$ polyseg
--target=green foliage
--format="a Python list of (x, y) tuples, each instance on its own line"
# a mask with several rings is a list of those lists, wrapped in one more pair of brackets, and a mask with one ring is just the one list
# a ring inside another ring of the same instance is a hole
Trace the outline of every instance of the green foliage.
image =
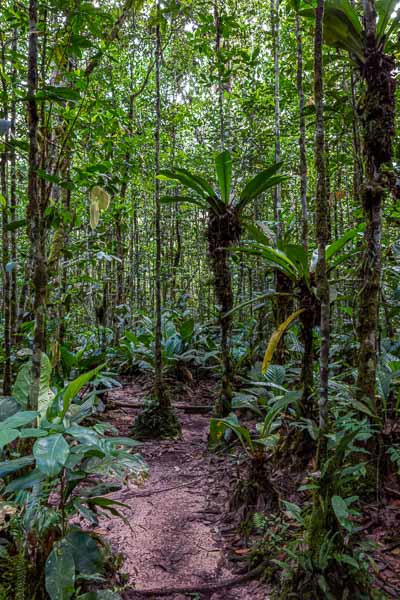
[[(47, 355), (42, 352), (41, 361), (41, 367), (40, 382), (39, 397), (38, 401), (39, 405), (39, 413), (44, 414), (54, 395), (50, 387), (52, 368), (50, 361)], [(32, 380), (31, 372), (32, 368), (32, 362), (30, 360), (21, 367), (16, 378), (12, 393), (14, 397), (18, 402), (21, 408), (26, 408), (27, 406)]]
[[(9, 478), (4, 491), (8, 498), (14, 499), (24, 526), (24, 547), (28, 550), (29, 544), (36, 543), (48, 549), (45, 558), (45, 586), (50, 598), (54, 600), (73, 598), (77, 583), (87, 581), (102, 581), (102, 555), (97, 542), (90, 534), (68, 525), (72, 516), (79, 514), (94, 524), (98, 523), (98, 513), (107, 513), (124, 518), (119, 509), (123, 504), (115, 500), (101, 496), (115, 489), (115, 481), (120, 482), (128, 477), (140, 482), (146, 475), (146, 467), (140, 456), (130, 451), (138, 444), (134, 440), (115, 436), (109, 438), (105, 433), (113, 428), (103, 424), (86, 427), (79, 424), (86, 416), (85, 401), (75, 414), (68, 413), (72, 403), (83, 388), (101, 370), (97, 368), (68, 384), (56, 395), (37, 428), (28, 427), (39, 413), (28, 411), (19, 411), (2, 422), (2, 433), (11, 440), (17, 437), (35, 439), (31, 454), (0, 463), (0, 478)], [(101, 486), (92, 483), (93, 474), (105, 476), (109, 482)], [(58, 505), (54, 506), (51, 496), (53, 488), (61, 489)], [(41, 564), (37, 564), (36, 579), (41, 577)], [(21, 475), (21, 470), (31, 465), (33, 469)], [(11, 475), (18, 472), (17, 476), (10, 479)]]
[[(358, 13), (349, 0), (327, 0), (325, 3), (324, 26), (324, 41), (329, 46), (347, 51), (353, 56), (362, 64), (365, 62), (364, 31)], [(385, 48), (390, 36), (398, 27), (400, 17), (396, 0), (377, 0), (376, 5), (378, 20), (376, 31), (376, 45)], [(313, 16), (314, 11), (310, 10), (303, 10), (302, 13), (306, 16)]]
[(268, 448), (272, 448), (276, 446), (279, 440), (279, 436), (275, 432), (281, 426), (280, 416), (293, 404), (297, 404), (298, 396), (291, 394), (275, 398), (271, 405), (265, 407), (266, 413), (262, 422), (257, 424), (257, 431), (256, 435), (252, 434), (250, 430), (240, 423), (239, 419), (234, 413), (223, 419), (213, 418), (210, 422), (210, 429), (209, 440), (211, 444), (219, 444), (230, 431), (237, 437), (246, 453), (251, 457), (254, 456)]
[(281, 167), (281, 163), (274, 164), (249, 181), (238, 198), (231, 198), (232, 166), (232, 156), (227, 150), (216, 156), (215, 163), (218, 185), (218, 195), (214, 190), (202, 177), (195, 175), (184, 169), (162, 170), (159, 176), (161, 180), (175, 182), (189, 188), (195, 194), (194, 198), (166, 196), (161, 199), (164, 203), (178, 202), (185, 202), (193, 203), (199, 207), (205, 209), (218, 216), (223, 215), (228, 208), (235, 209), (240, 214), (247, 205), (267, 190), (278, 185), (288, 179), (283, 175), (275, 175)]

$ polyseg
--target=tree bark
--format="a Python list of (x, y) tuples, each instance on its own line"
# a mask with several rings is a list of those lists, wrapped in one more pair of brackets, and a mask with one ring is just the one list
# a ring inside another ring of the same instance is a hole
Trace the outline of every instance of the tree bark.
[(328, 220), (329, 210), (326, 185), (325, 140), (323, 105), (324, 94), (323, 71), (323, 36), (324, 0), (318, 0), (316, 11), (316, 22), (314, 56), (314, 89), (316, 116), (315, 156), (315, 166), (317, 174), (316, 207), (316, 232), (318, 251), (318, 260), (316, 270), (317, 295), (321, 306), (321, 316), (320, 327), (321, 333), (320, 366), (319, 420), (321, 440), (323, 446), (323, 436), (327, 428), (328, 412), (328, 376), (330, 333), (330, 303), (329, 284), (326, 261), (325, 252), (329, 237), (329, 224)]
[[(155, 396), (161, 408), (165, 404), (169, 406), (164, 390), (163, 385), (162, 343), (161, 284), (161, 258), (162, 254), (161, 241), (161, 214), (160, 191), (160, 181), (157, 177), (160, 170), (160, 143), (161, 121), (161, 103), (160, 80), (160, 73), (161, 53), (162, 49), (160, 24), (157, 21), (156, 32), (155, 67), (156, 89), (155, 111), (156, 115), (155, 140), (155, 224), (156, 246), (156, 263), (155, 286), (155, 315), (156, 319), (155, 334), (155, 375), (154, 390)], [(157, 3), (157, 11), (159, 16), (160, 8), (159, 3)]]
[[(9, 233), (7, 228), (8, 224), (9, 200), (7, 176), (7, 166), (8, 154), (7, 150), (8, 136), (8, 132), (6, 135), (6, 143), (0, 157), (0, 190), (2, 197), (2, 270), (3, 292), (4, 339), (3, 343), (4, 353), (3, 382), (3, 391), (4, 395), (10, 395), (11, 391), (12, 376), (11, 365), (11, 306), (10, 285), (11, 275), (9, 267), (10, 253)], [(6, 76), (6, 59), (5, 54), (6, 40), (3, 33), (1, 36), (1, 60), (2, 70), (0, 74), (0, 79), (2, 86), (4, 101), (2, 115), (5, 120), (8, 120), (8, 94), (9, 94)]]
[(28, 89), (29, 162), (28, 179), (28, 206), (27, 210), (28, 234), (34, 259), (33, 276), (34, 302), (33, 308), (35, 325), (34, 330), (32, 361), (32, 381), (29, 393), (28, 404), (28, 409), (37, 411), (40, 382), (41, 356), (45, 349), (45, 327), (47, 278), (45, 252), (46, 248), (45, 239), (45, 226), (43, 216), (43, 208), (40, 195), (38, 176), (38, 170), (40, 162), (38, 139), (38, 133), (39, 117), (36, 96), (38, 81), (38, 35), (37, 31), (38, 17), (38, 0), (30, 0), (29, 7), (28, 75), (27, 79)]
[[(271, 0), (270, 10), (271, 24), (271, 29), (273, 45), (274, 71), (274, 120), (275, 154), (275, 162), (279, 162), (281, 158), (280, 125), (280, 76), (279, 53), (280, 36), (279, 19), (279, 10), (280, 0)], [(274, 205), (274, 217), (276, 225), (277, 235), (278, 241), (282, 235), (281, 204), (281, 185), (279, 184), (273, 189)]]
[(303, 246), (307, 252), (308, 246), (308, 216), (307, 195), (308, 181), (306, 149), (305, 103), (305, 98), (303, 84), (303, 49), (300, 16), (296, 13), (296, 30), (297, 52), (297, 89), (299, 101), (299, 147), (300, 169), (300, 187), (302, 232), (301, 237)]
[(221, 30), (222, 26), (221, 21), (218, 0), (214, 0), (214, 6), (213, 4), (214, 14), (215, 38), (215, 46), (218, 75), (218, 100), (219, 114), (220, 136), (220, 141), (221, 151), (225, 150), (225, 127), (224, 104), (223, 102), (224, 98), (224, 91), (222, 78), (223, 72), (223, 68), (220, 55), (221, 49)]
[(392, 161), (392, 148), (395, 131), (395, 93), (396, 83), (393, 76), (394, 66), (394, 59), (384, 54), (378, 46), (376, 38), (376, 27), (377, 21), (374, 0), (364, 0), (365, 56), (365, 63), (360, 68), (367, 87), (361, 118), (363, 129), (365, 168), (365, 179), (362, 196), (364, 217), (366, 225), (364, 237), (365, 247), (362, 260), (361, 271), (362, 286), (360, 294), (358, 329), (358, 335), (360, 346), (358, 361), (358, 372), (357, 385), (359, 399), (366, 398), (375, 403), (376, 397), (376, 378), (378, 343), (379, 304), (382, 264), (381, 237), (382, 233), (382, 207), (386, 189), (390, 186), (389, 176), (386, 172)]

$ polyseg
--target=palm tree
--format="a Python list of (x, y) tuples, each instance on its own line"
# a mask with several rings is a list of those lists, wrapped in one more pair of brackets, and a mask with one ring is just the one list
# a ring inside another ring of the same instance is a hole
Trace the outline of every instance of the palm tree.
[(192, 191), (192, 196), (166, 196), (162, 199), (164, 203), (172, 203), (181, 202), (193, 205), (208, 212), (208, 227), (207, 231), (209, 254), (214, 277), (215, 292), (219, 306), (219, 320), (221, 332), (221, 357), (223, 365), (223, 372), (221, 394), (216, 409), (218, 416), (226, 416), (230, 413), (232, 396), (233, 365), (230, 352), (230, 338), (232, 326), (232, 314), (233, 302), (232, 279), (229, 261), (229, 256), (232, 246), (239, 241), (242, 231), (242, 218), (245, 210), (253, 200), (269, 189), (285, 181), (287, 177), (278, 173), (282, 163), (275, 163), (264, 170), (248, 182), (238, 197), (232, 194), (232, 158), (229, 151), (224, 151), (216, 156), (215, 165), (217, 184), (216, 189), (204, 178), (185, 169), (178, 168), (173, 171), (165, 170), (160, 172), (160, 178), (180, 184)]

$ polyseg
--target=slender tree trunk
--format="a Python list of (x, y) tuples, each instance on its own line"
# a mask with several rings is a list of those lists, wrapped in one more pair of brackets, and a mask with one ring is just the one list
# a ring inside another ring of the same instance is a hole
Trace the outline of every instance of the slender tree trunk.
[[(271, 0), (270, 9), (274, 64), (274, 116), (275, 150), (275, 162), (279, 162), (281, 158), (280, 125), (280, 72), (279, 55), (280, 33), (279, 8), (280, 0)], [(274, 205), (274, 217), (276, 225), (277, 235), (278, 241), (282, 235), (281, 204), (281, 185), (279, 184), (273, 189)]]
[[(12, 376), (11, 367), (11, 332), (10, 323), (11, 319), (10, 290), (10, 283), (11, 275), (9, 265), (10, 252), (9, 239), (9, 234), (7, 229), (9, 205), (7, 179), (7, 151), (6, 149), (1, 153), (0, 162), (0, 188), (4, 204), (2, 210), (2, 260), (3, 282), (3, 305), (4, 327), (4, 341), (3, 345), (4, 349), (3, 386), (3, 391), (4, 395), (10, 395), (11, 391)], [(5, 119), (8, 119), (7, 107), (5, 104), (3, 114)]]
[(306, 145), (305, 108), (305, 98), (303, 84), (303, 49), (300, 16), (296, 13), (296, 29), (297, 51), (297, 88), (299, 100), (299, 129), (300, 133), (299, 138), (300, 166), (300, 185), (302, 233), (301, 237), (303, 246), (307, 252), (308, 246), (308, 209), (307, 200), (308, 178), (307, 168)]
[[(325, 5), (324, 0), (317, 0), (314, 53), (314, 95), (316, 114), (315, 159), (317, 178), (316, 201), (316, 231), (318, 254), (316, 273), (317, 294), (321, 307), (320, 327), (321, 333), (320, 367), (319, 416), (319, 436), (316, 461), (316, 467), (320, 472), (326, 458), (326, 435), (328, 423), (328, 374), (329, 352), (330, 318), (329, 290), (325, 254), (325, 249), (329, 235), (328, 226), (328, 203), (326, 186), (325, 141), (323, 103), (324, 86), (323, 77), (323, 24)], [(318, 558), (322, 544), (331, 528), (330, 521), (332, 510), (330, 505), (331, 499), (331, 479), (326, 474), (321, 479), (319, 489), (314, 492), (313, 507), (308, 534), (310, 550), (313, 558)]]
[(216, 296), (219, 307), (219, 321), (221, 333), (221, 355), (223, 367), (221, 394), (216, 404), (216, 414), (219, 416), (226, 416), (230, 413), (233, 394), (232, 379), (233, 381), (233, 365), (230, 350), (230, 339), (232, 327), (232, 315), (229, 314), (233, 307), (233, 298), (232, 279), (229, 262), (230, 244), (225, 245), (221, 239), (220, 232), (226, 231), (229, 226), (229, 214), (223, 217), (219, 217), (215, 215), (210, 216), (208, 230), (209, 252), (214, 278), (214, 283)]
[[(4, 344), (3, 393), (8, 396), (11, 392), (12, 375), (11, 366), (11, 307), (10, 284), (11, 275), (9, 266), (10, 254), (9, 233), (7, 228), (8, 224), (9, 200), (7, 176), (7, 166), (8, 154), (7, 150), (8, 136), (8, 132), (6, 135), (6, 144), (0, 156), (0, 190), (2, 197), (2, 262), (3, 300), (4, 332)], [(8, 121), (8, 86), (6, 76), (6, 59), (5, 54), (6, 40), (1, 33), (1, 62), (2, 70), (0, 74), (4, 101), (3, 110), (3, 118)]]
[(38, 0), (29, 0), (29, 34), (28, 57), (28, 109), (29, 143), (28, 196), (27, 218), (28, 222), (28, 233), (34, 259), (33, 278), (34, 300), (34, 332), (32, 362), (32, 382), (29, 394), (28, 409), (37, 410), (40, 384), (41, 356), (45, 348), (45, 327), (47, 278), (45, 258), (45, 236), (44, 223), (37, 172), (40, 162), (38, 140), (38, 129), (39, 119), (37, 103), (35, 98), (38, 82)]
[[(275, 149), (275, 162), (280, 162), (281, 158), (281, 134), (280, 87), (280, 59), (279, 55), (280, 37), (280, 23), (279, 14), (280, 0), (270, 0), (270, 14), (273, 46), (274, 68), (274, 127)], [(278, 294), (285, 294), (278, 297), (276, 307), (276, 326), (278, 327), (288, 317), (292, 303), (290, 297), (290, 292), (292, 289), (291, 281), (278, 271), (276, 274), (276, 289)], [(274, 213), (274, 218), (276, 226), (277, 240), (281, 240), (283, 231), (283, 227), (281, 215), (282, 193), (281, 185), (279, 184), (273, 189)], [(275, 354), (277, 364), (283, 364), (285, 360), (285, 347), (284, 338), (281, 339)]]
[[(10, 307), (10, 328), (11, 340), (12, 346), (16, 344), (18, 306), (17, 295), (17, 244), (16, 231), (12, 230), (10, 235), (11, 239), (11, 259), (13, 264), (13, 268), (11, 272)], [(12, 89), (11, 112), (11, 138), (14, 139), (16, 132), (16, 96), (15, 87), (17, 83), (16, 55), (18, 47), (18, 31), (15, 27), (13, 34), (12, 49), (13, 56), (12, 61), (12, 71), (11, 75)], [(16, 154), (14, 144), (10, 149), (10, 221), (15, 221), (16, 217), (17, 195), (17, 175)]]
[(222, 27), (220, 14), (218, 0), (214, 0), (214, 15), (215, 37), (215, 45), (218, 74), (218, 101), (219, 113), (220, 135), (220, 143), (222, 152), (225, 148), (225, 127), (224, 104), (224, 90), (222, 78), (223, 76), (223, 67), (220, 53), (221, 51), (221, 33)]
[(320, 326), (321, 334), (320, 367), (319, 421), (322, 445), (323, 436), (327, 428), (328, 412), (328, 376), (330, 333), (330, 303), (329, 284), (325, 254), (326, 247), (329, 237), (329, 228), (328, 217), (329, 211), (326, 185), (325, 142), (323, 103), (324, 86), (323, 81), (323, 28), (324, 0), (318, 0), (316, 14), (315, 46), (314, 50), (315, 54), (314, 72), (315, 76), (315, 84), (314, 88), (316, 115), (315, 160), (315, 166), (317, 174), (316, 207), (316, 233), (318, 249), (318, 259), (316, 271), (317, 294), (321, 305), (321, 319)]
[[(166, 398), (163, 387), (162, 341), (161, 286), (161, 259), (162, 255), (161, 240), (161, 215), (160, 192), (160, 181), (157, 177), (160, 170), (160, 143), (161, 121), (161, 102), (160, 79), (160, 73), (161, 53), (162, 49), (160, 24), (157, 22), (156, 31), (155, 66), (156, 86), (156, 98), (155, 107), (156, 117), (155, 140), (155, 219), (156, 253), (155, 294), (155, 313), (156, 318), (155, 337), (155, 379), (154, 388), (155, 396), (161, 406), (169, 404)], [(158, 14), (160, 9), (157, 3)]]
[(395, 131), (395, 96), (394, 61), (392, 57), (385, 55), (376, 43), (376, 28), (377, 20), (374, 0), (364, 0), (365, 56), (365, 64), (360, 67), (367, 86), (365, 104), (361, 117), (363, 128), (365, 167), (365, 179), (362, 196), (364, 217), (366, 225), (364, 238), (365, 248), (362, 260), (361, 271), (362, 288), (360, 294), (358, 332), (360, 346), (358, 362), (358, 375), (357, 384), (359, 397), (375, 402), (378, 340), (379, 299), (382, 265), (381, 237), (382, 233), (382, 209), (385, 192), (390, 184), (389, 176), (386, 172), (392, 161), (392, 148)]

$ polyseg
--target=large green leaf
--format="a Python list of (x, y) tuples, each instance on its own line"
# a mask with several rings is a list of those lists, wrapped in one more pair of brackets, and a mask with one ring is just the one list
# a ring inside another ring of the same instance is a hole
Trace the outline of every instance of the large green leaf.
[(81, 375), (70, 383), (62, 390), (58, 393), (48, 411), (47, 415), (50, 420), (55, 417), (64, 418), (72, 402), (84, 386), (96, 376), (105, 367), (105, 363), (94, 369)]
[(11, 493), (22, 490), (31, 488), (35, 485), (42, 482), (45, 478), (45, 475), (38, 470), (40, 469), (35, 469), (22, 476), (12, 480), (7, 486), (5, 490), (6, 493)]
[(46, 562), (45, 569), (45, 586), (51, 600), (69, 600), (73, 596), (75, 589), (75, 561), (70, 546), (62, 540), (60, 542), (56, 542)]
[(6, 397), (0, 397), (0, 423), (4, 421), (4, 420), (18, 412), (21, 408), (20, 405), (15, 398), (10, 396)]
[(88, 533), (76, 528), (71, 530), (65, 537), (63, 541), (64, 543), (70, 550), (74, 559), (76, 569), (79, 574), (92, 575), (103, 572), (103, 567), (102, 556), (98, 545), (94, 538)]
[(48, 436), (49, 437), (37, 439), (33, 447), (33, 454), (36, 460), (36, 465), (41, 472), (50, 477), (54, 477), (59, 474), (65, 464), (70, 452), (69, 446), (61, 434), (56, 434)]
[[(32, 373), (31, 375), (32, 366), (31, 359), (21, 367), (18, 373), (12, 392), (13, 395), (23, 409), (27, 407), (31, 384), (32, 384)], [(50, 384), (52, 369), (51, 363), (48, 357), (45, 353), (42, 353), (41, 358), (41, 368), (39, 394), (39, 412), (43, 415), (54, 395), (50, 388)]]
[[(363, 34), (363, 29), (357, 13), (348, 0), (326, 0), (325, 4), (324, 23), (324, 40), (327, 45), (337, 48), (345, 50), (356, 56), (361, 63), (365, 61), (364, 53)], [(315, 14), (314, 10), (305, 10), (300, 13), (309, 18), (315, 18)]]
[(337, 240), (336, 240), (326, 247), (326, 256), (327, 262), (350, 241), (354, 239), (357, 235), (365, 229), (365, 224), (363, 223), (358, 226), (357, 228), (349, 230), (342, 236)]
[(245, 226), (250, 238), (257, 242), (266, 246), (274, 246), (276, 243), (276, 237), (273, 231), (269, 228), (267, 224), (263, 222), (257, 222), (256, 224), (252, 222), (245, 222)]
[(259, 244), (249, 244), (249, 245), (239, 248), (240, 251), (262, 257), (268, 265), (280, 271), (293, 281), (297, 281), (301, 276), (296, 266), (287, 256), (283, 251)]
[(350, 512), (346, 502), (341, 496), (334, 495), (331, 500), (332, 507), (336, 517), (341, 526), (345, 527), (347, 530), (349, 527), (349, 520)]
[(0, 451), (7, 445), (12, 442), (19, 437), (19, 430), (15, 429), (4, 429), (0, 430)]
[[(398, 23), (400, 16), (400, 12), (397, 8), (400, 0), (376, 0), (376, 7), (378, 18), (377, 29), (376, 34), (379, 40), (389, 34)], [(393, 21), (392, 25), (387, 31), (387, 28), (391, 20), (393, 15), (395, 15)]]
[(204, 179), (197, 175), (195, 175), (185, 169), (176, 168), (174, 171), (168, 170), (161, 170), (158, 176), (158, 179), (166, 181), (173, 181), (178, 184), (181, 184), (190, 189), (203, 198), (207, 198), (211, 196), (215, 197), (216, 195), (212, 188)]
[(212, 186), (208, 183), (206, 179), (197, 174), (192, 173), (185, 169), (181, 168), (175, 168), (175, 172), (182, 175), (190, 176), (193, 181), (202, 189), (206, 197), (212, 197), (216, 198), (218, 196)]
[(229, 204), (231, 191), (232, 171), (232, 159), (231, 155), (229, 151), (224, 151), (216, 156), (215, 162), (215, 166), (216, 172), (221, 198), (224, 204), (227, 205)]
[(19, 430), (15, 429), (6, 429), (2, 428), (0, 431), (0, 452), (7, 445), (17, 439), (20, 435), (20, 434)]
[(4, 478), (4, 477), (22, 469), (33, 464), (34, 460), (34, 456), (27, 456), (16, 459), (7, 461), (0, 463), (0, 478)]
[(299, 273), (303, 275), (306, 279), (308, 276), (309, 267), (308, 262), (308, 257), (307, 253), (302, 245), (298, 244), (288, 244), (284, 246), (284, 251), (286, 255), (296, 267)]
[(281, 175), (276, 175), (283, 163), (279, 162), (274, 164), (262, 171), (247, 183), (240, 196), (238, 207), (242, 208), (247, 205), (250, 201), (269, 189), (287, 180), (287, 176)]
[(7, 418), (2, 424), (2, 429), (11, 428), (18, 428), (28, 424), (32, 423), (39, 413), (35, 411), (21, 411)]
[(232, 413), (227, 417), (222, 419), (214, 418), (210, 419), (210, 443), (216, 443), (221, 442), (226, 430), (232, 430), (239, 440), (246, 451), (253, 449), (253, 442), (249, 430), (242, 426), (237, 418), (236, 414)]

